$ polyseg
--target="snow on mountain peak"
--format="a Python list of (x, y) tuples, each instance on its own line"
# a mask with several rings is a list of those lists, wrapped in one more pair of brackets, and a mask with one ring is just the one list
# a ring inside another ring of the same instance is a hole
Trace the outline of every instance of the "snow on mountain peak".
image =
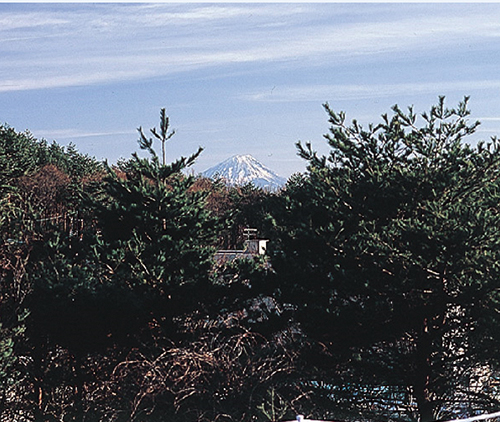
[(243, 185), (248, 183), (252, 183), (256, 186), (269, 189), (279, 189), (286, 183), (286, 179), (279, 176), (271, 170), (266, 167), (252, 156), (248, 155), (236, 155), (208, 169), (201, 174), (204, 176), (213, 179), (219, 178), (223, 179), (230, 185)]

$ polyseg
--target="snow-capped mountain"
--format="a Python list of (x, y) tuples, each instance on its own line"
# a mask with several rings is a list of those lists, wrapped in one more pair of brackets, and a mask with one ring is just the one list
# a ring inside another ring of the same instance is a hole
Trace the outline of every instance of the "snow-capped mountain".
[(243, 185), (248, 183), (252, 183), (258, 187), (273, 190), (279, 189), (285, 185), (286, 179), (279, 176), (250, 155), (236, 155), (208, 169), (201, 174), (204, 176), (213, 179), (219, 178), (224, 180), (231, 185)]

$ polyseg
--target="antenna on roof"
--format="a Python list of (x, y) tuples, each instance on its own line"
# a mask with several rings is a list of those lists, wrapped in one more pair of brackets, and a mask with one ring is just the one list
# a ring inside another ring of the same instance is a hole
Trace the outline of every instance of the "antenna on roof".
[(248, 240), (255, 238), (257, 233), (257, 229), (255, 228), (244, 228), (244, 235), (247, 241)]

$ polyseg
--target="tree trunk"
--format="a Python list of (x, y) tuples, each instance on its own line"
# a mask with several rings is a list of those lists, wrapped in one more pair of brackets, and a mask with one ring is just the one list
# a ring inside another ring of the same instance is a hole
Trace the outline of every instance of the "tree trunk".
[(83, 404), (84, 396), (84, 381), (82, 371), (82, 360), (78, 354), (76, 354), (69, 358), (72, 360), (71, 365), (74, 376), (74, 380), (73, 384), (74, 390), (73, 399), (74, 409), (73, 420), (76, 422), (82, 422), (84, 419), (84, 408)]
[(417, 403), (419, 415), (419, 422), (428, 422), (434, 420), (434, 404), (431, 398), (431, 364), (430, 360), (432, 349), (431, 326), (430, 328), (428, 319), (426, 317), (423, 324), (422, 331), (417, 339), (416, 360), (414, 379), (414, 392)]

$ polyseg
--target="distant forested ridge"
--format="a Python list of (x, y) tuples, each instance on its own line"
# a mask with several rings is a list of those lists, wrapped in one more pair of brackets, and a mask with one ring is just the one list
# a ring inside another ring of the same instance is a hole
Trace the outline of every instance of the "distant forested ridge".
[[(331, 151), (325, 157), (317, 154), (310, 143), (297, 143), (298, 154), (309, 164), (305, 173), (292, 176), (284, 188), (273, 193), (251, 185), (236, 187), (185, 172), (203, 151), (168, 160), (168, 142), (175, 142), (165, 109), (160, 111), (160, 125), (149, 132), (139, 129), (139, 148), (147, 152), (147, 159), (135, 153), (113, 165), (79, 153), (76, 147), (36, 139), (28, 132), (19, 132), (5, 124), (0, 127), (0, 421), (279, 421), (303, 414), (317, 418), (360, 421), (428, 421), (466, 416), (500, 409), (498, 373), (500, 341), (500, 145), (496, 137), (487, 142), (467, 143), (480, 123), (469, 121), (468, 98), (451, 109), (443, 98), (421, 115), (395, 107), (377, 123), (365, 127), (324, 105), (331, 128), (325, 139)], [(247, 228), (256, 228), (261, 238), (269, 239), (266, 255), (217, 265), (213, 256), (218, 249), (242, 249)]]

